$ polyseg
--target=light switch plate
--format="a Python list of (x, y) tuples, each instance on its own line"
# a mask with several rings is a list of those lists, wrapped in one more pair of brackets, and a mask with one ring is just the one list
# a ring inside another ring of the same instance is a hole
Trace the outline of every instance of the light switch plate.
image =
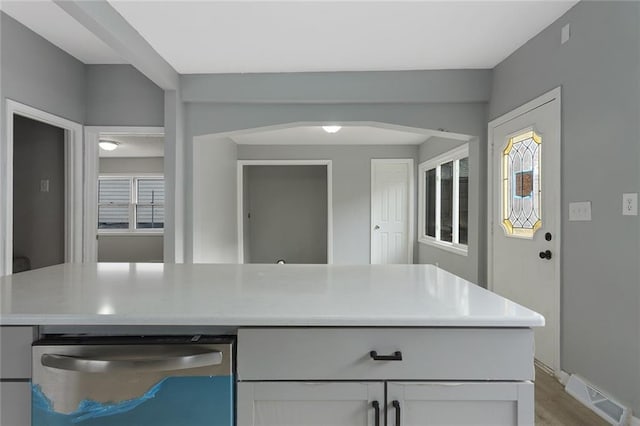
[(49, 192), (49, 181), (48, 179), (44, 179), (40, 181), (40, 192)]
[(582, 202), (573, 202), (569, 203), (569, 221), (591, 221), (591, 201), (586, 201)]
[(630, 216), (638, 216), (638, 193), (623, 193), (623, 210), (622, 214)]
[(566, 25), (562, 27), (561, 32), (561, 44), (565, 44), (570, 38), (570, 24), (566, 24)]

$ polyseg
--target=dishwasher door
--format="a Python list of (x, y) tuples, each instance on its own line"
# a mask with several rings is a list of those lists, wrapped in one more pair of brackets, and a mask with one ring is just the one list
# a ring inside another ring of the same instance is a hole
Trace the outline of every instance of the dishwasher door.
[(233, 340), (207, 337), (171, 337), (162, 338), (89, 338), (45, 339), (33, 343), (32, 426), (65, 426), (70, 425), (99, 426), (234, 426)]

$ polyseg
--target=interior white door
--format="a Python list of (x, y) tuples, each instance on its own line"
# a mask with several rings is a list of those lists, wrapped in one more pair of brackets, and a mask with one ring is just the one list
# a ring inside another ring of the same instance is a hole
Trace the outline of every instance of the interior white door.
[(400, 159), (398, 160), (372, 160), (371, 167), (371, 264), (400, 264), (413, 263), (411, 230), (413, 191), (412, 187), (413, 173), (413, 159)]
[(491, 219), (489, 265), (489, 285), (493, 291), (542, 314), (546, 320), (546, 327), (535, 328), (535, 355), (538, 360), (555, 371), (559, 370), (560, 266), (560, 171), (560, 94), (558, 89), (555, 96), (548, 94), (508, 115), (506, 120), (496, 119), (489, 126), (491, 133), (490, 168)]

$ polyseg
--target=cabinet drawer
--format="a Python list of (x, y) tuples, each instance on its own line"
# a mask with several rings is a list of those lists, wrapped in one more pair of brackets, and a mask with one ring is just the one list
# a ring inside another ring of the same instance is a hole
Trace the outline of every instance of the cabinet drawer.
[[(459, 380), (532, 380), (534, 376), (533, 358), (534, 352), (532, 329), (523, 328), (485, 329), (459, 328), (404, 328), (400, 329), (384, 328), (257, 328), (238, 330), (238, 376), (240, 380)], [(385, 356), (400, 351), (402, 360), (374, 360), (371, 356), (371, 350)]]
[(0, 357), (2, 361), (0, 364), (0, 379), (27, 379), (31, 378), (31, 345), (34, 339), (32, 327), (22, 327), (2, 326), (0, 329)]

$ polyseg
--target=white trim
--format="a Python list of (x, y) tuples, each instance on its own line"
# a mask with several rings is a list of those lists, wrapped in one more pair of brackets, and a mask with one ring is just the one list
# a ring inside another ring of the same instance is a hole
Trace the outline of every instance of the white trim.
[(373, 202), (374, 164), (406, 164), (408, 167), (408, 227), (407, 241), (408, 249), (408, 255), (407, 264), (414, 264), (414, 255), (415, 233), (414, 229), (415, 215), (415, 176), (414, 159), (371, 159), (370, 207), (370, 264), (373, 259), (373, 236), (372, 232), (374, 224), (373, 209)]
[(14, 115), (22, 116), (63, 129), (65, 134), (65, 262), (82, 262), (82, 256), (82, 145), (82, 125), (66, 119), (6, 98), (6, 148), (4, 158), (0, 148), (0, 169), (4, 171), (4, 175), (0, 177), (2, 181), (0, 185), (0, 233), (2, 240), (0, 244), (0, 276), (11, 274), (13, 258), (13, 144), (14, 134), (13, 121)]
[(148, 136), (153, 135), (160, 136), (164, 136), (164, 127), (144, 127), (122, 126), (86, 126), (84, 138), (84, 167), (85, 171), (84, 190), (84, 209), (85, 213), (83, 226), (84, 232), (84, 245), (83, 258), (85, 262), (97, 262), (97, 183), (99, 175), (99, 152), (98, 143), (100, 134), (121, 135), (143, 135)]
[[(459, 162), (461, 159), (469, 157), (469, 143), (464, 144), (419, 164), (418, 169), (418, 243), (426, 244), (453, 253), (464, 256), (468, 256), (468, 244), (451, 243), (426, 235), (424, 218), (426, 213), (424, 196), (425, 192), (425, 181), (424, 176), (427, 171), (432, 169), (436, 169), (436, 181), (440, 182), (441, 176), (440, 165), (450, 161)], [(459, 195), (458, 179), (459, 167), (454, 167), (454, 200), (453, 212), (458, 211)], [(453, 241), (458, 240), (458, 215), (453, 214)], [(440, 202), (437, 201), (435, 214), (436, 218), (440, 218)], [(436, 200), (440, 200), (440, 193), (441, 189), (439, 183), (436, 186)], [(436, 223), (435, 236), (440, 235), (440, 223), (438, 219)]]
[(560, 370), (556, 372), (555, 371), (555, 375), (558, 380), (562, 385), (566, 385), (567, 381), (569, 380), (570, 374), (568, 373), (563, 370)]
[[(457, 140), (464, 142), (469, 142), (473, 137), (469, 135), (456, 133), (445, 131), (437, 131), (430, 129), (393, 124), (379, 121), (349, 121), (333, 122), (331, 123), (337, 125), (362, 126), (366, 126), (383, 129), (408, 132), (425, 135), (425, 141), (431, 137), (440, 137)], [(294, 127), (320, 126), (327, 123), (324, 121), (294, 121), (273, 125), (263, 126), (217, 133), (207, 136), (226, 137), (233, 139), (236, 136), (260, 132), (274, 131)]]
[[(487, 285), (489, 290), (493, 290), (493, 235), (494, 229), (493, 222), (493, 184), (492, 179), (494, 166), (493, 161), (493, 137), (495, 128), (527, 113), (546, 104), (553, 102), (558, 123), (557, 130), (555, 136), (559, 142), (553, 155), (561, 165), (562, 126), (561, 107), (561, 86), (554, 89), (495, 119), (488, 123), (487, 177)], [(561, 185), (558, 189), (558, 199), (552, 201), (556, 208), (555, 215), (555, 228), (553, 232), (557, 237), (552, 241), (554, 255), (557, 260), (555, 272), (557, 285), (554, 294), (554, 304), (553, 308), (558, 322), (552, 325), (547, 321), (547, 327), (554, 327), (557, 337), (554, 343), (554, 351), (555, 365), (551, 366), (554, 370), (556, 375), (560, 375), (561, 369), (561, 356), (560, 352), (561, 342), (561, 306), (560, 302), (561, 294), (561, 264), (562, 254), (561, 250), (562, 208), (562, 190)], [(560, 168), (559, 182), (562, 182), (562, 169)]]
[(288, 166), (299, 165), (324, 165), (327, 169), (327, 264), (333, 264), (333, 217), (332, 172), (332, 160), (237, 160), (237, 213), (238, 263), (244, 264), (244, 234), (243, 227), (244, 223), (243, 210), (243, 172), (244, 166), (257, 165), (284, 165)]

